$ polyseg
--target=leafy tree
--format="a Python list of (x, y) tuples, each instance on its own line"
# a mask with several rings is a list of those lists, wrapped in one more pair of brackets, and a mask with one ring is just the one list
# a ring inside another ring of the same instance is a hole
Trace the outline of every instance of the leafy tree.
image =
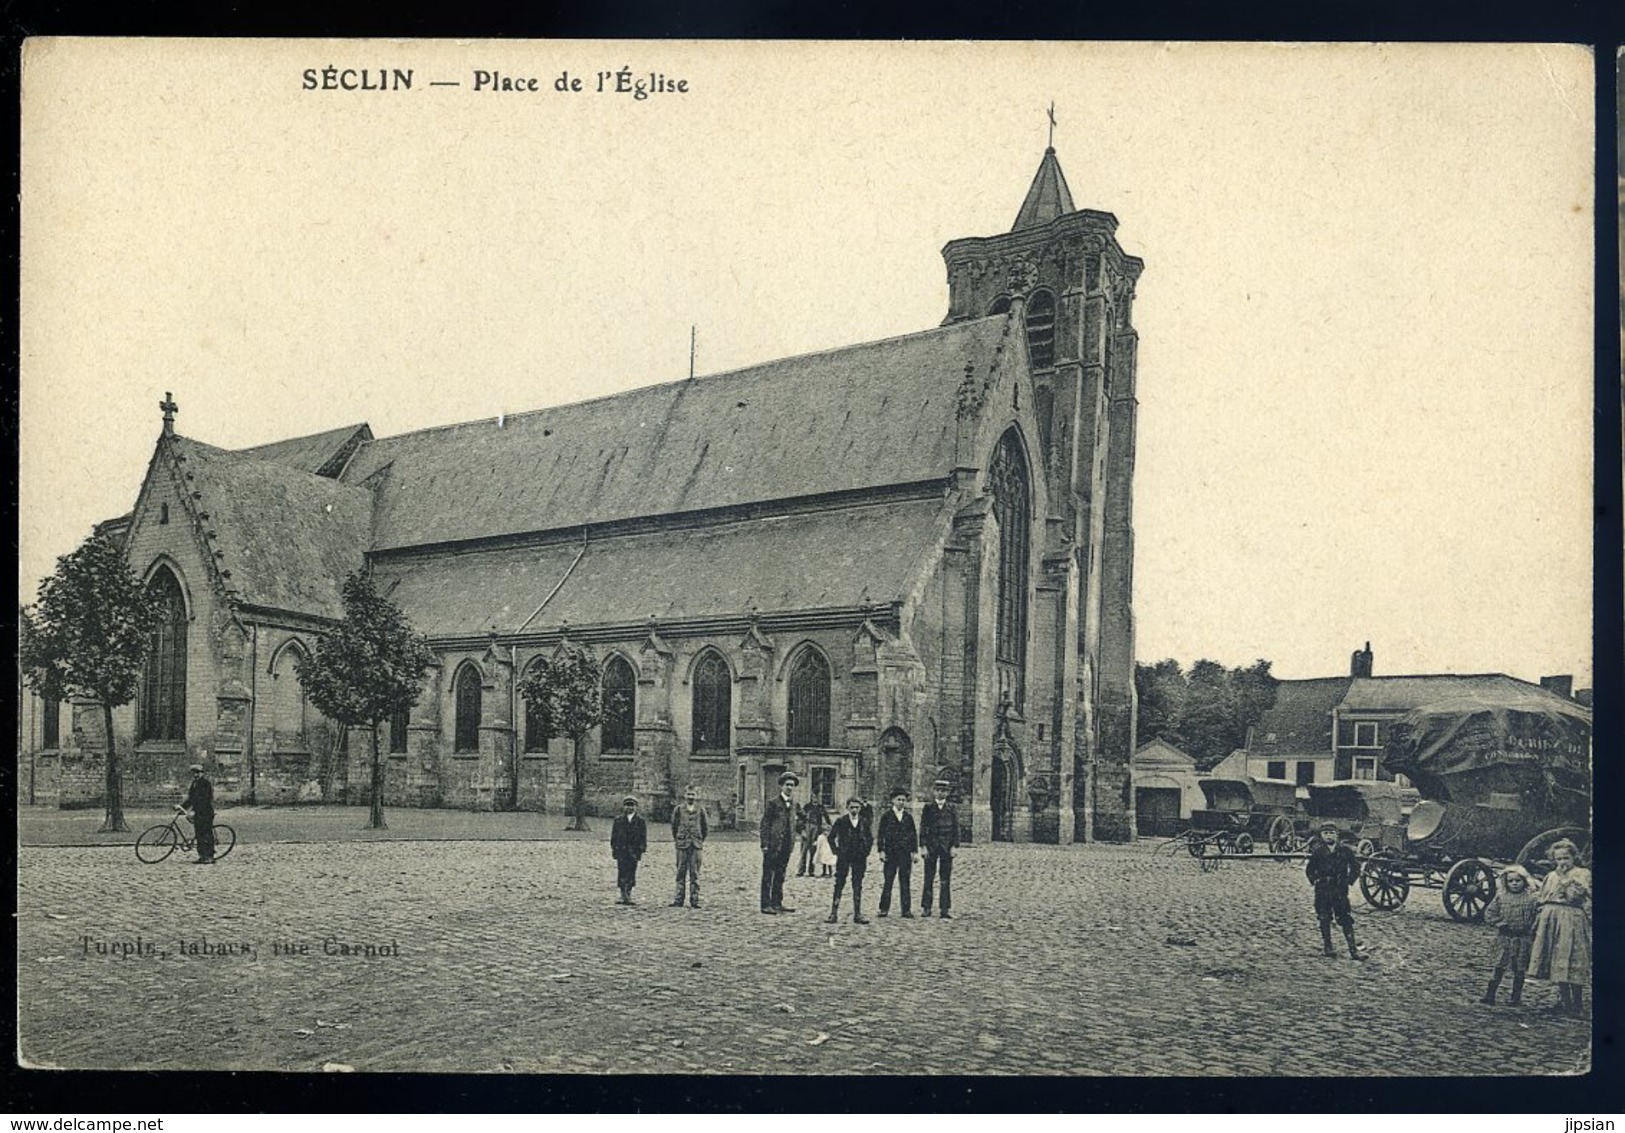
[(70, 554), (59, 558), (54, 573), (41, 581), (36, 606), (21, 613), (21, 662), (29, 685), (47, 699), (67, 693), (97, 700), (101, 704), (106, 755), (103, 832), (128, 832), (122, 809), (121, 767), (113, 732), (113, 709), (135, 699), (150, 641), (161, 616), (157, 603), (129, 566), (119, 541), (106, 533), (96, 533)]
[(1184, 744), (1178, 730), (1188, 690), (1179, 662), (1170, 658), (1148, 665), (1141, 663), (1136, 665), (1135, 678), (1138, 706), (1138, 732), (1142, 739), (1163, 738), (1177, 746)]
[(383, 773), (378, 734), (379, 724), (397, 712), (410, 709), (421, 697), (422, 679), (433, 660), (432, 650), (398, 607), (377, 593), (369, 573), (350, 572), (342, 587), (344, 617), (340, 625), (318, 640), (313, 657), (296, 659), (296, 670), (307, 696), (323, 714), (347, 727), (369, 726), (371, 734), (371, 792), (368, 828), (383, 829), (387, 827), (383, 812)]
[(519, 684), (519, 691), (526, 701), (528, 711), (537, 722), (545, 736), (566, 736), (572, 740), (573, 820), (570, 830), (589, 830), (586, 820), (585, 758), (582, 746), (583, 737), (601, 722), (603, 716), (601, 667), (590, 653), (564, 642), (551, 658), (538, 657), (527, 669)]
[(1261, 659), (1250, 666), (1227, 669), (1213, 660), (1201, 659), (1184, 672), (1176, 660), (1166, 659), (1152, 665), (1136, 664), (1136, 683), (1140, 715), (1140, 734), (1148, 738), (1160, 736), (1189, 752), (1202, 770), (1208, 770), (1246, 742), (1248, 732), (1275, 702), (1278, 680), (1270, 673), (1271, 662)]

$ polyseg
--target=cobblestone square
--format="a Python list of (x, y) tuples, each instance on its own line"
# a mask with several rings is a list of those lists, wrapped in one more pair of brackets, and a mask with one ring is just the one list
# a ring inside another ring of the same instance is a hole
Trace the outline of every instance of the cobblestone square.
[(1210, 874), (1148, 841), (1128, 846), (964, 846), (955, 868), (953, 920), (876, 918), (880, 870), (873, 860), (864, 899), (871, 926), (853, 926), (848, 898), (837, 926), (826, 925), (831, 881), (790, 877), (786, 893), (794, 915), (764, 917), (756, 910), (759, 857), (752, 841), (714, 841), (706, 849), (702, 909), (671, 908), (672, 846), (651, 844), (631, 907), (617, 906), (605, 820), (592, 837), (538, 841), (258, 842), (245, 821), (236, 850), (215, 868), (139, 864), (129, 846), (23, 847), (18, 858), (20, 1050), (31, 1065), (88, 1068), (322, 1069), (571, 1073), (1197, 1075), (1449, 1075), (1575, 1073), (1589, 1067), (1589, 1025), (1553, 1014), (1555, 989), (1532, 981), (1522, 1008), (1479, 1004), (1493, 930), (1453, 923), (1430, 891), (1390, 914), (1357, 905), (1357, 929), (1367, 962), (1323, 958), (1300, 864), (1238, 861)]

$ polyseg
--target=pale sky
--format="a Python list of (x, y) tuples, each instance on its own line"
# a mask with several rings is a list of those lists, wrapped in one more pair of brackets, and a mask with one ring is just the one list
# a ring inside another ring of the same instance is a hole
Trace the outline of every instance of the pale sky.
[[(974, 45), (33, 41), (23, 71), (20, 597), (99, 521), (131, 508), (172, 390), (181, 433), (229, 449), (367, 420), (378, 436), (593, 397), (687, 375), (690, 324), (697, 324), (700, 374), (930, 328), (947, 312), (943, 243), (1008, 230), (1047, 142), (1046, 106), (1056, 103), (1056, 148), (1077, 206), (1114, 212), (1124, 248), (1147, 261), (1134, 311), (1140, 342), (1135, 591), (1139, 658), (1271, 659), (1281, 677), (1336, 676), (1368, 638), (1380, 673), (1489, 671), (1590, 680), (1593, 123), (1592, 56), (1573, 46)], [(411, 91), (302, 90), (303, 71), (325, 67), (413, 69)], [(622, 68), (688, 80), (688, 94), (596, 94), (596, 72)], [(475, 70), (538, 78), (538, 93), (471, 90)], [(562, 70), (585, 78), (583, 93), (553, 91)]]

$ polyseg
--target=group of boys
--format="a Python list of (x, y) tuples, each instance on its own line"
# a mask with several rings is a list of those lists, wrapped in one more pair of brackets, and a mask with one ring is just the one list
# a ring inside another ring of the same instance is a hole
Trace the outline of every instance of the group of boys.
[[(881, 814), (877, 832), (872, 830), (865, 803), (855, 796), (847, 801), (845, 814), (832, 823), (826, 835), (835, 860), (835, 884), (827, 923), (838, 923), (840, 900), (850, 878), (854, 924), (871, 924), (862, 912), (862, 887), (870, 855), (878, 843), (883, 867), (883, 881), (878, 914), (889, 916), (894, 888), (900, 889), (901, 917), (912, 920), (911, 879), (913, 862), (917, 853), (925, 863), (920, 913), (929, 918), (936, 894), (940, 919), (950, 919), (953, 854), (959, 844), (957, 814), (948, 799), (950, 782), (941, 778), (933, 784), (933, 800), (923, 807), (918, 826), (908, 807), (909, 793), (900, 787), (891, 791), (889, 807)], [(762, 860), (760, 912), (775, 916), (796, 911), (783, 903), (785, 876), (797, 837), (797, 808), (792, 796), (800, 778), (788, 770), (779, 777), (780, 795), (765, 804), (760, 829)], [(689, 786), (680, 805), (674, 809), (671, 824), (676, 856), (676, 889), (672, 907), (691, 906), (699, 909), (700, 868), (709, 825), (694, 788)], [(611, 851), (617, 863), (618, 903), (630, 905), (639, 862), (647, 848), (647, 824), (637, 812), (637, 799), (629, 794), (623, 801), (624, 813), (616, 818), (611, 833)]]

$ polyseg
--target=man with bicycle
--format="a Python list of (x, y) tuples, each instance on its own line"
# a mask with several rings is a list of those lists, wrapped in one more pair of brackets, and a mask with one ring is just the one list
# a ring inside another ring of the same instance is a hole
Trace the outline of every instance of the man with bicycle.
[(194, 827), (194, 833), (199, 857), (195, 864), (214, 864), (215, 846), (214, 829), (214, 806), (212, 784), (205, 776), (203, 766), (194, 764), (190, 769), (193, 777), (186, 799), (178, 809), (188, 812)]

